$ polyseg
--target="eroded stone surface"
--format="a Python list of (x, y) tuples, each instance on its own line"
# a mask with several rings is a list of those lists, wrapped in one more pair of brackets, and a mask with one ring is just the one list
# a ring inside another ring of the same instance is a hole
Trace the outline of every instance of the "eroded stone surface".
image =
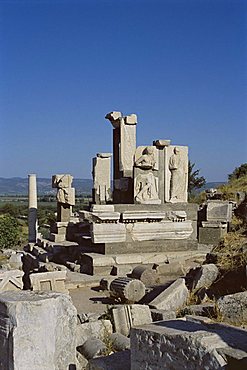
[(181, 279), (178, 279), (167, 288), (163, 291), (155, 298), (149, 303), (149, 306), (155, 308), (164, 310), (169, 311), (176, 310), (182, 307), (185, 303), (188, 297), (189, 293), (189, 292), (185, 284), (185, 280), (183, 278), (179, 278)]
[(0, 368), (3, 370), (19, 370), (30, 369), (30, 365), (33, 370), (60, 370), (67, 369), (75, 363), (76, 359), (75, 346), (76, 310), (68, 296), (60, 293), (40, 293), (25, 291), (20, 292), (5, 292), (0, 294), (0, 328)]

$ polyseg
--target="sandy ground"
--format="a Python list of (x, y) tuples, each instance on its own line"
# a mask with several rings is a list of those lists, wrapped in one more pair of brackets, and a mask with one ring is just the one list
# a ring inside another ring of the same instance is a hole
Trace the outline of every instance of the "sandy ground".
[(96, 290), (97, 288), (84, 287), (82, 288), (73, 289), (69, 290), (69, 293), (74, 304), (79, 314), (80, 313), (102, 313), (106, 312), (107, 308), (107, 304), (111, 303), (110, 302), (108, 298), (106, 296), (105, 292)]

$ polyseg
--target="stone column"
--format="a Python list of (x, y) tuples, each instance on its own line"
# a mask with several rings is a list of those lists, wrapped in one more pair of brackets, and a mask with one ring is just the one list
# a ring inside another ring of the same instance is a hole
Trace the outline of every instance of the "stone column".
[(93, 204), (105, 204), (111, 200), (111, 159), (112, 153), (97, 153), (97, 157), (93, 158)]
[(133, 114), (124, 117), (121, 112), (112, 112), (107, 114), (105, 118), (109, 119), (113, 127), (113, 176), (114, 184), (113, 199), (114, 203), (133, 203), (133, 173), (134, 157), (136, 146), (136, 132), (137, 116)]
[(37, 189), (36, 178), (36, 174), (30, 174), (28, 175), (29, 185), (29, 203), (28, 224), (28, 241), (31, 243), (36, 243), (37, 239)]
[(154, 147), (155, 145), (159, 153), (159, 171), (158, 175), (159, 181), (159, 200), (160, 198), (162, 204), (166, 203), (165, 202), (165, 185), (166, 181), (165, 178), (166, 174), (165, 167), (165, 148), (169, 146), (171, 141), (169, 140), (155, 140), (153, 143)]

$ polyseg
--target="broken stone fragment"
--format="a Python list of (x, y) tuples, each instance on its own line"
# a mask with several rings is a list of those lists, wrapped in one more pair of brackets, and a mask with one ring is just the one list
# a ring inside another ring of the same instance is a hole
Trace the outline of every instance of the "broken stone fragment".
[(130, 339), (126, 336), (120, 333), (113, 333), (110, 335), (110, 339), (112, 342), (112, 346), (115, 351), (122, 351), (130, 348)]
[(183, 278), (179, 278), (167, 288), (163, 291), (155, 298), (149, 303), (149, 306), (155, 308), (164, 310), (169, 311), (173, 311), (178, 309), (182, 307), (186, 302), (188, 298), (189, 294), (189, 292), (185, 284), (185, 280)]
[(92, 321), (77, 325), (76, 330), (76, 346), (80, 346), (84, 344), (88, 339), (93, 338), (99, 339), (103, 340), (103, 339), (106, 335), (110, 335), (113, 332), (112, 327), (110, 320), (98, 320), (96, 321)]
[(91, 339), (89, 339), (81, 346), (77, 347), (77, 351), (81, 353), (87, 360), (97, 357), (105, 353), (107, 349), (105, 344), (99, 339), (95, 338)]
[(191, 290), (203, 288), (209, 288), (217, 278), (219, 274), (219, 272), (218, 267), (214, 264), (210, 263), (212, 264), (206, 264), (194, 269), (191, 269), (186, 276), (187, 285)]
[(228, 295), (221, 297), (217, 300), (217, 305), (219, 313), (222, 317), (223, 320), (232, 324), (239, 325), (243, 324), (247, 322), (247, 291), (242, 292)]
[(112, 309), (114, 324), (116, 332), (120, 333), (126, 336), (128, 336), (131, 327), (151, 323), (152, 319), (149, 307), (146, 305), (133, 304), (135, 305), (124, 305), (118, 306)]

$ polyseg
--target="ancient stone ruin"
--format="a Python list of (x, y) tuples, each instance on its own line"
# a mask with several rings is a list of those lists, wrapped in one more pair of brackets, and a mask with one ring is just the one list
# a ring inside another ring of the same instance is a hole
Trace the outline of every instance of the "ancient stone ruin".
[[(113, 126), (113, 153), (97, 153), (92, 163), (93, 184), (92, 201), (88, 208), (74, 215), (75, 193), (72, 175), (64, 173), (52, 175), (52, 188), (56, 189), (57, 209), (57, 220), (51, 227), (48, 240), (38, 233), (37, 220), (37, 195), (36, 174), (29, 175), (29, 242), (22, 251), (7, 251), (8, 262), (0, 274), (0, 369), (7, 370), (69, 370), (192, 369), (244, 369), (247, 365), (247, 332), (243, 326), (247, 321), (246, 270), (237, 273), (242, 280), (223, 291), (219, 283), (224, 277), (216, 258), (222, 258), (221, 253), (211, 254), (211, 248), (229, 231), (231, 224), (233, 203), (211, 196), (198, 211), (198, 204), (188, 203), (188, 146), (174, 145), (168, 139), (157, 139), (147, 145), (136, 146), (137, 115), (133, 114), (124, 117), (121, 112), (111, 112), (105, 116)], [(101, 303), (103, 308), (98, 311), (100, 304), (94, 305), (92, 310), (80, 310), (81, 303)], [(230, 275), (229, 280), (235, 280), (235, 275)], [(228, 324), (242, 326), (237, 328)]]

